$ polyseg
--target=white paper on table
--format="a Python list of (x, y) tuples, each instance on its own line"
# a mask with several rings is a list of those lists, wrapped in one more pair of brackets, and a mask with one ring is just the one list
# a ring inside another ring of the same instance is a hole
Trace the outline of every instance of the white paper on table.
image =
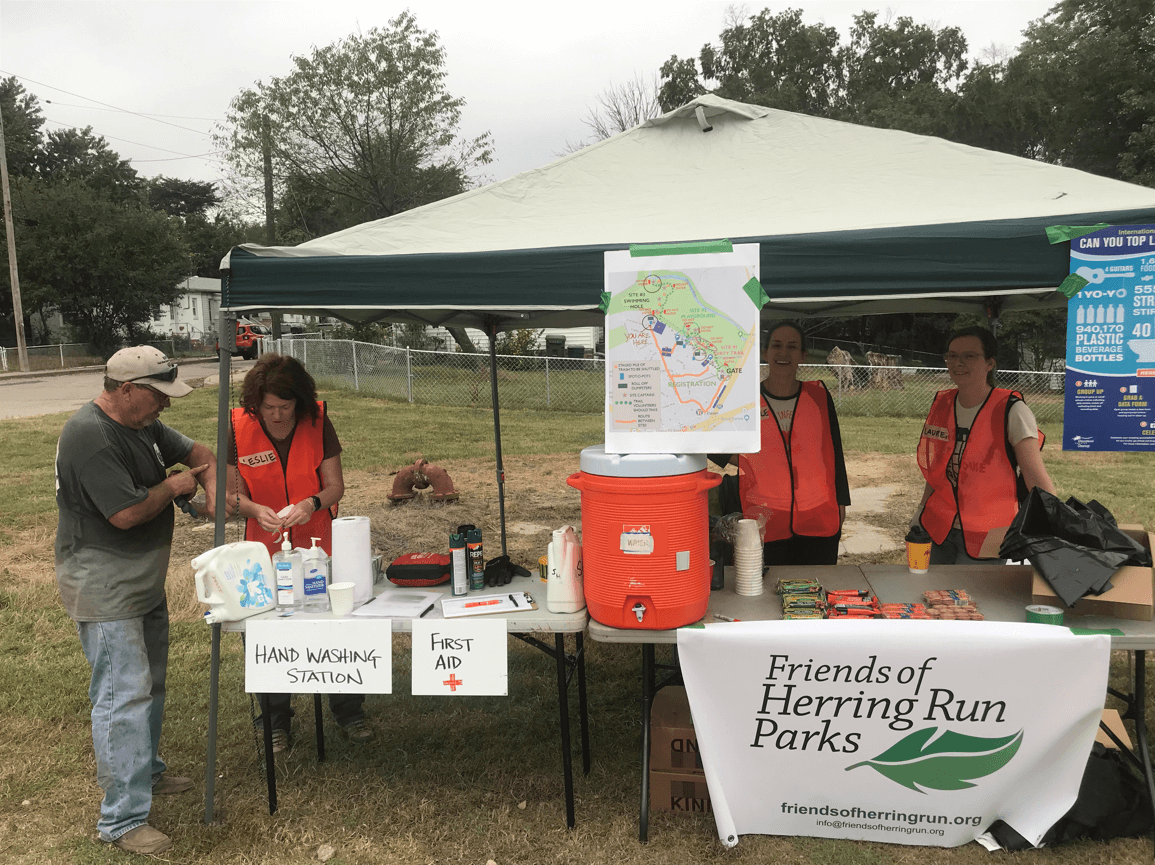
[(401, 588), (395, 588), (386, 590), (367, 603), (354, 610), (351, 615), (369, 617), (415, 618), (419, 617), (441, 597), (441, 592)]

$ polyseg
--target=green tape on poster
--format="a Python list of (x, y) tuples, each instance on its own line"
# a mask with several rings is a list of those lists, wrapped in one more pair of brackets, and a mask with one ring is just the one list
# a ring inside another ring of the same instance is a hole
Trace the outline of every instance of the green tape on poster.
[(753, 277), (743, 285), (743, 290), (749, 297), (759, 311), (768, 302), (769, 298), (767, 294), (757, 279)]
[(607, 312), (611, 300), (611, 296), (610, 292), (603, 291), (601, 294), (600, 301), (598, 308), (603, 314)]
[(1124, 632), (1117, 628), (1113, 628), (1093, 629), (1072, 627), (1068, 629), (1075, 635), (1097, 635), (1120, 636), (1124, 636)]
[(731, 241), (727, 239), (720, 240), (684, 243), (652, 244), (630, 244), (630, 257), (638, 257), (687, 254), (716, 253), (729, 253), (734, 250)]
[(1106, 222), (1092, 226), (1073, 226), (1063, 225), (1049, 226), (1045, 230), (1051, 244), (1066, 242), (1078, 237), (1110, 227)]
[(1058, 287), (1058, 291), (1069, 299), (1074, 297), (1077, 294), (1088, 284), (1088, 280), (1077, 274), (1069, 274)]

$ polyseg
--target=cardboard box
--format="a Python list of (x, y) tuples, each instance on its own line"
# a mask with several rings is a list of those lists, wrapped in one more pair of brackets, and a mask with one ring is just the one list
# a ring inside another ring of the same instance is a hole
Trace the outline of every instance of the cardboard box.
[(687, 813), (708, 814), (712, 813), (707, 784), (703, 775), (697, 774), (663, 772), (650, 770), (650, 811), (663, 811), (677, 813)]
[(653, 700), (651, 712), (651, 730), (650, 765), (652, 771), (668, 773), (702, 775), (703, 769), (685, 688), (680, 686), (667, 686), (658, 691)]
[[(1102, 722), (1121, 740), (1128, 750), (1133, 750), (1132, 744), (1118, 711), (1109, 709), (1104, 709), (1102, 715)], [(1096, 735), (1096, 740), (1106, 748), (1117, 749), (1116, 745), (1100, 727)]]
[[(1152, 621), (1155, 610), (1153, 602), (1153, 583), (1155, 576), (1151, 567), (1125, 566), (1117, 570), (1111, 579), (1113, 588), (1100, 595), (1089, 595), (1079, 599), (1073, 607), (1067, 608), (1056, 595), (1044, 578), (1037, 573), (1033, 574), (1032, 589), (1032, 603), (1049, 605), (1064, 609), (1067, 614), (1099, 616), (1121, 619)], [(1139, 525), (1120, 524), (1119, 528), (1144, 545), (1149, 551), (1152, 547), (1152, 535)]]

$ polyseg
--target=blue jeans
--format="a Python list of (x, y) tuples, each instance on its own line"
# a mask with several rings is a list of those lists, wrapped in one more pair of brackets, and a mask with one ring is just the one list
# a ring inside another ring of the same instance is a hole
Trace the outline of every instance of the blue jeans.
[(142, 617), (108, 622), (76, 622), (81, 645), (92, 671), (89, 691), (93, 740), (98, 782), (105, 793), (97, 826), (101, 839), (111, 841), (147, 822), (152, 802), (152, 785), (167, 768), (157, 755), (163, 717), (169, 637), (169, 618), (166, 601)]

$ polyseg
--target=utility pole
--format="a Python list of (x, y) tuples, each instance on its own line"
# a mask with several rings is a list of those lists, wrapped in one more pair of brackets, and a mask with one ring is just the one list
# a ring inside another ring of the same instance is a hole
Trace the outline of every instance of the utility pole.
[(0, 114), (0, 185), (2, 189), (4, 220), (7, 242), (11, 288), (13, 301), (14, 319), (20, 368), (23, 373), (30, 371), (24, 328), (22, 307), (19, 284), (13, 217), (5, 147), (2, 114)]
[[(271, 134), (269, 118), (267, 114), (262, 114), (262, 137), (265, 213), (266, 244), (270, 246), (275, 245), (276, 241), (275, 232), (271, 145)], [(282, 318), (280, 311), (273, 311), (271, 315), (272, 335), (273, 340), (281, 340)]]

